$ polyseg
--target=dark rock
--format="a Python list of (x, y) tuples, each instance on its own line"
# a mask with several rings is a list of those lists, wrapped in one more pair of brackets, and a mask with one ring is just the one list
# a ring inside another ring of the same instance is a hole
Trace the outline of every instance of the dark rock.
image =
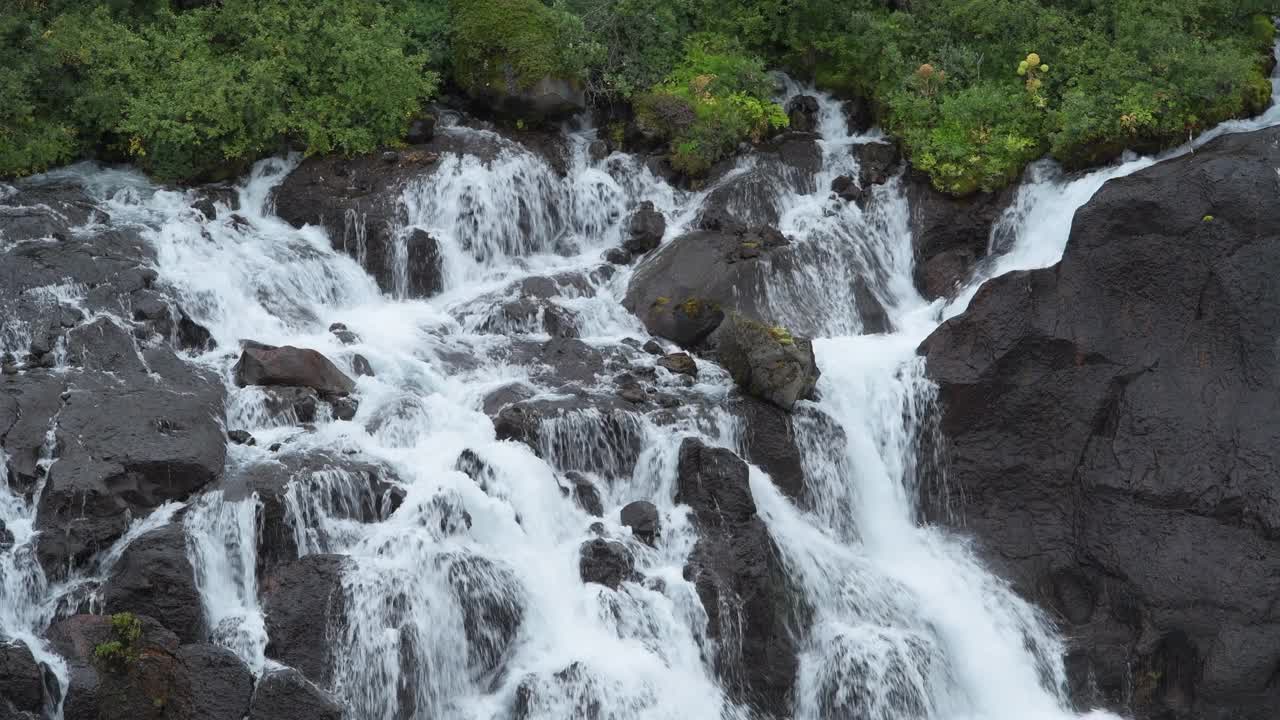
[(383, 151), (380, 156), (383, 162), (389, 164), (394, 164), (400, 162), (400, 154), (394, 151)]
[[(50, 384), (23, 376), (11, 379), (15, 392), (51, 393), (45, 403), (31, 402), (25, 421), (48, 424), (56, 412), (55, 442), (57, 461), (49, 466), (44, 491), (40, 495), (36, 519), (38, 557), (49, 579), (59, 579), (125, 533), (131, 517), (142, 517), (164, 502), (185, 499), (220, 476), (226, 459), (226, 440), (218, 420), (222, 415), (223, 391), (220, 381), (184, 363), (165, 347), (148, 348), (144, 356), (152, 372), (130, 369), (132, 361), (105, 360), (121, 370), (114, 372), (82, 372), (65, 379), (66, 385)], [(6, 451), (20, 458), (15, 464), (21, 472), (27, 462), (38, 459), (46, 439), (24, 435), (23, 425), (19, 433), (10, 432), (5, 438)]]
[(799, 95), (792, 98), (787, 104), (785, 108), (789, 118), (789, 128), (794, 131), (807, 132), (813, 132), (817, 130), (819, 111), (820, 107), (818, 101), (815, 97), (807, 95)]
[[(798, 666), (795, 642), (788, 629), (789, 606), (786, 574), (765, 524), (757, 515), (750, 489), (748, 465), (727, 449), (707, 447), (697, 439), (685, 439), (679, 452), (676, 501), (690, 505), (700, 536), (684, 570), (685, 577), (694, 584), (708, 617), (708, 636), (718, 639), (733, 631), (726, 623), (740, 623), (740, 650), (724, 645), (715, 657), (716, 670), (730, 697), (771, 717), (784, 717), (792, 710), (791, 696)], [(726, 607), (739, 608), (737, 619), (721, 618)]]
[(957, 283), (965, 280), (976, 263), (986, 256), (994, 225), (1013, 198), (1013, 189), (997, 193), (979, 193), (963, 198), (956, 198), (935, 190), (928, 179), (914, 172), (909, 174), (904, 188), (911, 211), (910, 223), (916, 260), (915, 280), (917, 288), (929, 299), (950, 295)]
[[(141, 631), (138, 638), (130, 641), (115, 628), (111, 616), (75, 615), (54, 623), (46, 634), (55, 651), (68, 662), (69, 685), (65, 690), (63, 713), (64, 720), (156, 720), (193, 717), (192, 675), (178, 655), (179, 643), (177, 637), (149, 617), (137, 616), (133, 619)], [(97, 658), (94, 649), (108, 642), (121, 642), (123, 652), (131, 653), (132, 658)]]
[(344, 344), (354, 344), (359, 342), (359, 336), (355, 333), (347, 328), (346, 324), (340, 323), (334, 323), (329, 326), (329, 332), (334, 335)]
[(473, 87), (469, 94), (479, 110), (501, 116), (537, 122), (549, 122), (568, 118), (582, 112), (587, 107), (585, 90), (577, 80), (546, 77), (527, 87), (518, 87), (513, 78), (517, 77), (517, 72), (509, 67), (496, 73), (497, 80)]
[(713, 186), (704, 200), (695, 222), (698, 228), (714, 231), (734, 232), (762, 225), (775, 225), (780, 221), (781, 208), (777, 205), (780, 187), (799, 193), (808, 194), (817, 190), (817, 176), (822, 168), (822, 151), (817, 141), (819, 136), (810, 133), (788, 132), (757, 148), (752, 166), (744, 172), (729, 173), (737, 168), (736, 158), (726, 161), (712, 170), (712, 176), (722, 178), (713, 181)]
[(844, 102), (842, 107), (846, 122), (847, 129), (850, 134), (858, 134), (865, 133), (875, 125), (875, 115), (872, 103), (864, 99), (856, 98)]
[(525, 590), (511, 570), (480, 556), (455, 554), (442, 557), (448, 582), (462, 611), (463, 625), (468, 641), (467, 665), (474, 677), (491, 677), (501, 671), (519, 632), (525, 616)]
[(658, 247), (665, 232), (666, 222), (661, 212), (657, 210), (651, 201), (643, 201), (627, 220), (627, 236), (622, 246), (633, 255), (641, 255), (651, 251)]
[(541, 346), (542, 361), (554, 368), (558, 378), (566, 382), (574, 382), (583, 385), (593, 385), (597, 375), (603, 371), (603, 358), (601, 353), (577, 338), (554, 338)]
[(884, 184), (900, 170), (901, 160), (901, 155), (897, 146), (890, 142), (871, 142), (855, 146), (859, 165), (859, 183), (862, 188), (867, 189), (874, 185)]
[(622, 508), (620, 512), (620, 521), (622, 525), (629, 527), (636, 538), (649, 545), (654, 545), (661, 530), (659, 514), (655, 505), (647, 501), (633, 501)]
[(528, 720), (541, 717), (552, 717), (572, 706), (571, 716), (575, 720), (602, 720), (602, 710), (604, 699), (601, 694), (602, 684), (598, 678), (593, 677), (582, 663), (575, 662), (548, 677), (529, 673), (517, 686), (511, 720)]
[(353, 371), (357, 377), (366, 376), (373, 377), (375, 374), (368, 360), (362, 354), (355, 354), (352, 358), (352, 367)]
[(206, 220), (215, 220), (217, 215), (217, 207), (221, 205), (231, 211), (239, 210), (239, 193), (232, 185), (208, 185), (197, 189), (195, 199), (192, 203), (191, 207), (200, 212)]
[(503, 408), (494, 421), (497, 439), (523, 442), (559, 470), (597, 473), (604, 477), (618, 477), (630, 475), (639, 456), (644, 432), (640, 418), (634, 407), (614, 395), (591, 395), (582, 391), (574, 390), (554, 399), (540, 399), (518, 402)]
[(313, 554), (275, 568), (264, 579), (261, 590), (262, 604), (269, 639), (265, 650), (267, 656), (299, 670), (315, 683), (327, 687), (332, 683), (335, 659), (326, 628), (342, 625), (345, 621), (346, 599), (342, 583), (343, 568), (350, 559), (340, 555)]
[(653, 339), (649, 339), (641, 348), (647, 353), (653, 355), (664, 355), (665, 351), (661, 344)]
[(189, 644), (179, 648), (176, 655), (192, 678), (192, 709), (191, 720), (241, 720), (249, 714), (251, 701), (254, 691), (254, 675), (232, 651), (219, 646), (207, 644)]
[(315, 420), (319, 399), (318, 393), (314, 389), (307, 387), (276, 386), (263, 388), (265, 409), (272, 418), (287, 423), (309, 423)]
[(258, 682), (253, 694), (248, 720), (342, 720), (344, 713), (343, 707), (329, 694), (315, 685), (295, 669), (287, 668), (268, 672)]
[(196, 585), (193, 567), (187, 557), (185, 533), (180, 523), (171, 523), (134, 539), (124, 551), (101, 590), (104, 608), (107, 613), (127, 612), (151, 617), (176, 633), (181, 641), (188, 643), (205, 642), (208, 632), (200, 592)]
[(620, 385), (618, 392), (618, 397), (632, 404), (639, 404), (648, 401), (648, 394), (644, 388), (638, 382), (630, 382)]
[[(1273, 477), (1280, 455), (1274, 429), (1280, 425), (1280, 288), (1273, 276), (1279, 261), (1280, 128), (1219, 137), (1190, 153), (1108, 182), (1075, 215), (1065, 253), (1057, 267), (1008, 274), (985, 283), (964, 314), (943, 324), (921, 347), (938, 390), (949, 491), (964, 497), (963, 526), (977, 537), (988, 561), (1028, 596), (1053, 608), (1069, 628), (1072, 676), (1080, 706), (1110, 706), (1141, 718), (1268, 718), (1279, 705), (1280, 634), (1273, 601), (1280, 589), (1280, 487)], [(953, 523), (941, 485), (926, 487), (931, 518)]]
[(348, 397), (340, 397), (334, 399), (331, 404), (334, 417), (338, 420), (350, 421), (354, 418), (358, 410), (359, 404), (354, 398)]
[(741, 395), (732, 407), (744, 420), (744, 431), (743, 442), (748, 460), (768, 473), (774, 484), (786, 495), (794, 500), (802, 499), (805, 487), (803, 459), (796, 443), (792, 415), (773, 404), (748, 395)]
[(428, 233), (419, 229), (412, 229), (405, 239), (406, 262), (405, 281), (406, 286), (403, 290), (397, 289), (397, 295), (409, 298), (422, 298), (434, 296), (444, 289), (443, 261), (438, 241)]
[(862, 206), (865, 204), (866, 191), (861, 187), (857, 183), (854, 179), (847, 175), (842, 175), (835, 178), (831, 183), (830, 190), (841, 199), (847, 202), (852, 202)]
[(679, 352), (681, 353), (672, 353), (659, 358), (656, 362), (657, 365), (666, 369), (673, 373), (686, 375), (692, 377), (696, 377), (698, 373), (697, 365), (693, 358), (687, 353)]
[(19, 713), (31, 713), (35, 717), (40, 717), (43, 711), (45, 695), (42, 670), (28, 646), (19, 640), (0, 641), (0, 688), (4, 688), (0, 699), (0, 717), (21, 717)]
[(7, 528), (2, 520), (0, 520), (0, 551), (7, 550), (13, 546), (15, 539), (12, 531)]
[(482, 408), (486, 415), (492, 418), (498, 415), (501, 410), (509, 405), (531, 398), (535, 393), (522, 383), (511, 383), (502, 386), (487, 395), (482, 403)]
[[(644, 261), (632, 276), (623, 305), (641, 318), (650, 332), (691, 349), (700, 345), (719, 325), (726, 312), (734, 311), (758, 318), (769, 315), (768, 278), (781, 267), (789, 267), (789, 241), (772, 227), (734, 233), (694, 232), (674, 239)], [(769, 258), (768, 266), (760, 262), (761, 258)]]
[(227, 433), (228, 438), (232, 443), (240, 445), (256, 445), (256, 440), (248, 431), (242, 430), (232, 430)]
[(812, 398), (819, 374), (811, 343), (808, 339), (791, 337), (789, 333), (768, 327), (739, 315), (732, 315), (717, 332), (718, 354), (721, 362), (730, 373), (737, 384), (746, 392), (790, 411), (798, 400)]
[(630, 579), (634, 572), (634, 558), (623, 543), (597, 538), (583, 543), (580, 549), (580, 560), (579, 564), (580, 574), (584, 582), (600, 584), (615, 590), (626, 580)]
[(603, 258), (605, 261), (615, 265), (629, 265), (633, 258), (630, 252), (621, 247), (615, 247), (605, 251)]
[(603, 516), (603, 506), (599, 491), (589, 479), (577, 471), (570, 471), (565, 474), (565, 479), (569, 481), (570, 486), (568, 490), (573, 497), (577, 505), (590, 514), (597, 517)]
[(605, 159), (610, 154), (610, 150), (608, 142), (602, 139), (594, 139), (588, 146), (588, 156), (594, 162), (599, 162)]
[(232, 369), (237, 385), (294, 386), (312, 388), (323, 396), (340, 396), (350, 394), (355, 388), (355, 383), (322, 354), (315, 350), (285, 346), (273, 348), (246, 347), (237, 363)]
[(428, 143), (434, 138), (436, 125), (436, 118), (430, 115), (426, 115), (415, 119), (410, 122), (408, 130), (405, 137), (405, 141), (410, 144), (416, 145)]

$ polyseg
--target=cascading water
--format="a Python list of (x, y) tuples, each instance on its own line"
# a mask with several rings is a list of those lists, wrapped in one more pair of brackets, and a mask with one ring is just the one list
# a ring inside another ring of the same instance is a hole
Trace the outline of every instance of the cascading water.
[[(628, 211), (649, 200), (668, 218), (667, 239), (690, 226), (717, 185), (695, 194), (676, 190), (626, 154), (588, 159), (589, 130), (569, 136), (570, 160), (563, 178), (537, 155), (488, 131), (456, 127), (440, 130), (460, 145), (483, 144), (483, 154), (446, 153), (432, 172), (404, 189), (406, 228), (427, 230), (442, 246), (445, 292), (427, 301), (391, 299), (317, 228), (294, 229), (270, 214), (268, 196), (296, 161), (261, 162), (240, 191), (238, 215), (223, 206), (210, 221), (193, 213), (187, 194), (154, 188), (134, 174), (81, 168), (70, 171), (96, 193), (117, 223), (141, 223), (156, 251), (159, 275), (223, 349), (243, 339), (316, 348), (350, 372), (359, 354), (376, 374), (358, 378), (359, 409), (351, 420), (336, 420), (323, 401), (311, 429), (276, 411), (259, 388), (234, 388), (228, 370), (235, 357), (220, 349), (194, 359), (228, 380), (227, 427), (252, 431), (258, 445), (230, 448), (227, 474), (295, 459), (350, 456), (384, 469), (402, 493), (397, 509), (326, 459), (291, 476), (282, 505), (297, 552), (341, 554), (346, 623), (322, 629), (335, 643), (333, 686), (356, 718), (504, 718), (517, 706), (522, 718), (658, 719), (751, 717), (728, 699), (711, 664), (716, 642), (733, 646), (735, 607), (716, 608), (726, 630), (714, 641), (706, 631), (708, 614), (682, 571), (698, 537), (686, 509), (673, 503), (676, 460), (683, 437), (741, 450), (741, 427), (722, 407), (732, 387), (727, 375), (707, 362), (691, 387), (659, 367), (653, 376), (693, 400), (668, 409), (664, 422), (605, 404), (565, 412), (545, 425), (536, 454), (523, 444), (499, 441), (481, 402), (492, 391), (513, 385), (548, 403), (574, 397), (542, 375), (535, 350), (546, 338), (539, 323), (495, 328), (487, 319), (530, 278), (557, 277), (549, 304), (574, 310), (582, 339), (609, 358), (644, 329), (619, 303), (630, 272), (597, 273), (599, 251), (619, 244)], [(781, 231), (793, 238), (795, 263), (770, 274), (766, 308), (779, 321), (815, 334), (822, 400), (799, 408), (796, 424), (810, 504), (799, 510), (755, 467), (751, 490), (809, 618), (801, 632), (795, 718), (1047, 720), (1074, 717), (1066, 696), (1061, 642), (1040, 613), (984, 568), (961, 539), (919, 523), (915, 510), (921, 433), (928, 432), (933, 392), (914, 349), (944, 319), (962, 311), (983, 280), (1008, 270), (1052, 264), (1061, 256), (1072, 214), (1107, 180), (1154, 161), (1137, 160), (1067, 182), (1049, 168), (1035, 168), (994, 236), (998, 255), (952, 302), (925, 302), (914, 289), (908, 208), (896, 180), (875, 188), (866, 210), (829, 196), (831, 180), (858, 171), (853, 148), (880, 138), (848, 134), (837, 101), (811, 90), (819, 102), (821, 168), (805, 178), (780, 177), (769, 187)], [(257, 673), (271, 666), (257, 574), (265, 498), (253, 492), (234, 499), (218, 490), (191, 501), (182, 520), (213, 640), (232, 649)], [(82, 576), (50, 589), (29, 552), (34, 502), (7, 492), (0, 513), (15, 542), (0, 558), (0, 633), (43, 647), (36, 638)], [(594, 521), (561, 490), (573, 470), (600, 489), (605, 532), (624, 541), (646, 579), (613, 589), (581, 582), (577, 561)], [(619, 507), (641, 498), (657, 504), (664, 530), (651, 548), (617, 523)], [(866, 299), (883, 308), (889, 332), (867, 334)], [(171, 518), (174, 505), (142, 521), (117, 546)], [(597, 399), (610, 393), (598, 367), (584, 391)], [(349, 217), (346, 242), (362, 247), (363, 220)], [(349, 345), (325, 330), (335, 321), (358, 331)], [(1280, 120), (1276, 112), (1226, 130), (1245, 130)], [(722, 184), (752, 169), (749, 157)]]

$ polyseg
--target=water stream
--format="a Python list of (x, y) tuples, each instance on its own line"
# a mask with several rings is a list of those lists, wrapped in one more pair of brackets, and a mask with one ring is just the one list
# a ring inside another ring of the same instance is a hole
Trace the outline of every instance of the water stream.
[[(228, 379), (227, 427), (252, 431), (258, 445), (229, 447), (228, 474), (276, 460), (271, 444), (298, 458), (336, 452), (387, 468), (405, 494), (399, 508), (376, 523), (351, 520), (365, 493), (341, 467), (322, 467), (290, 487), (285, 510), (299, 552), (348, 556), (343, 582), (348, 623), (327, 630), (337, 646), (334, 687), (356, 718), (506, 718), (517, 703), (528, 718), (752, 720), (750, 712), (730, 702), (714, 674), (706, 613), (681, 571), (697, 538), (686, 509), (673, 502), (676, 455), (685, 436), (739, 450), (740, 422), (720, 407), (732, 389), (727, 374), (709, 364), (663, 424), (641, 414), (618, 420), (597, 409), (567, 413), (545, 435), (539, 457), (523, 444), (499, 441), (480, 403), (493, 390), (516, 383), (542, 399), (561, 395), (522, 350), (547, 338), (538, 327), (494, 335), (481, 322), (525, 278), (577, 273), (550, 302), (576, 312), (583, 340), (606, 353), (632, 353), (623, 339), (645, 337), (642, 325), (619, 304), (631, 271), (596, 273), (601, 252), (620, 243), (628, 211), (647, 199), (668, 217), (667, 241), (689, 227), (709, 194), (676, 190), (626, 154), (590, 160), (591, 129), (570, 134), (568, 173), (561, 178), (540, 156), (484, 130), (455, 127), (440, 130), (499, 147), (493, 159), (451, 155), (403, 192), (409, 226), (426, 230), (442, 244), (445, 291), (427, 301), (385, 297), (355, 259), (333, 250), (322, 229), (294, 229), (270, 213), (268, 196), (297, 160), (264, 160), (240, 188), (238, 216), (223, 206), (212, 221), (191, 210), (190, 194), (153, 187), (137, 174), (79, 166), (61, 172), (85, 181), (118, 223), (139, 223), (157, 252), (160, 277), (219, 346), (196, 360)], [(812, 620), (803, 632), (793, 716), (805, 720), (1046, 720), (1079, 717), (1067, 699), (1062, 641), (1044, 615), (984, 568), (960, 536), (921, 523), (916, 511), (920, 434), (929, 428), (934, 393), (914, 349), (942, 320), (963, 311), (983, 280), (1010, 270), (1049, 266), (1061, 258), (1073, 213), (1107, 180), (1158, 161), (1148, 157), (1070, 179), (1047, 164), (1032, 169), (995, 235), (998, 254), (953, 300), (926, 301), (914, 290), (908, 206), (896, 179), (874, 189), (867, 211), (827, 193), (832, 178), (857, 171), (851, 148), (880, 138), (847, 133), (838, 101), (810, 90), (819, 100), (822, 168), (800, 191), (780, 177), (773, 191), (781, 230), (794, 240), (797, 263), (770, 275), (769, 309), (780, 322), (815, 327), (821, 398), (796, 417), (811, 508), (798, 509), (753, 467), (751, 490)], [(256, 573), (259, 497), (227, 499), (218, 491), (191, 501), (182, 518), (213, 640), (235, 650), (256, 673), (271, 665)], [(359, 410), (351, 421), (335, 420), (322, 407), (311, 432), (272, 416), (260, 391), (231, 384), (232, 349), (243, 339), (318, 348), (347, 371), (360, 353), (376, 373), (358, 379)], [(568, 470), (580, 471), (600, 488), (607, 533), (629, 539), (617, 513), (630, 500), (649, 499), (659, 507), (664, 530), (654, 547), (626, 540), (646, 580), (614, 590), (580, 581), (577, 557), (594, 521), (560, 490)], [(74, 590), (48, 587), (29, 550), (34, 501), (0, 491), (0, 517), (15, 537), (14, 547), (0, 555), (0, 632), (32, 643)], [(850, 281), (857, 278), (885, 308), (892, 332), (865, 335)], [(1243, 131), (1280, 122), (1277, 110), (1215, 131)], [(484, 487), (457, 467), (465, 450), (483, 467)], [(346, 345), (326, 329), (341, 321), (360, 337)], [(172, 517), (173, 506), (134, 526), (142, 531)], [(657, 382), (676, 386), (677, 377), (656, 369)], [(42, 658), (66, 675), (55, 656), (42, 649)], [(360, 218), (351, 218), (353, 239), (361, 239)]]

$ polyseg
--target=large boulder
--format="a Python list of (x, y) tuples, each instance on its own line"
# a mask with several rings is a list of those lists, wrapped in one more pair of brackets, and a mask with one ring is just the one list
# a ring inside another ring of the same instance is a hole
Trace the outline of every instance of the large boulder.
[(177, 656), (193, 679), (191, 687), (193, 702), (191, 720), (241, 720), (249, 714), (250, 702), (254, 693), (254, 675), (232, 651), (219, 646), (207, 644), (189, 644), (178, 648)]
[(675, 238), (645, 260), (632, 275), (623, 303), (626, 308), (638, 316), (652, 334), (666, 338), (691, 349), (701, 345), (717, 328), (727, 312), (737, 312), (761, 319), (769, 314), (767, 287), (769, 275), (780, 265), (786, 267), (790, 259), (788, 239), (775, 229), (761, 227), (749, 231), (729, 232), (697, 231)]
[(259, 680), (253, 693), (251, 706), (247, 716), (248, 720), (342, 720), (344, 713), (343, 707), (329, 694), (315, 685), (295, 669), (286, 668), (270, 671)]
[(818, 130), (818, 125), (820, 105), (818, 99), (809, 95), (799, 95), (790, 99), (785, 107), (789, 120), (789, 128), (794, 131), (811, 132)]
[(631, 579), (634, 572), (634, 557), (622, 542), (606, 540), (602, 538), (596, 538), (583, 543), (580, 548), (579, 570), (582, 581), (589, 583), (596, 583), (616, 590), (623, 581)]
[(43, 678), (43, 672), (28, 646), (19, 640), (0, 641), (0, 688), (4, 688), (0, 699), (0, 718), (21, 718), (20, 713), (30, 713), (32, 717), (39, 717), (43, 713), (46, 693)]
[(265, 650), (267, 657), (297, 669), (313, 682), (328, 688), (334, 678), (335, 656), (329, 640), (337, 635), (333, 630), (345, 622), (346, 598), (342, 582), (344, 567), (350, 560), (342, 555), (316, 554), (279, 566), (267, 575), (262, 584), (261, 593), (268, 640)]
[[(693, 438), (684, 440), (679, 452), (676, 501), (691, 506), (699, 537), (683, 573), (694, 585), (708, 617), (708, 636), (718, 640), (735, 631), (729, 623), (740, 623), (740, 651), (729, 643), (722, 644), (715, 659), (717, 671), (731, 698), (771, 717), (786, 717), (792, 709), (791, 697), (797, 669), (796, 644), (788, 629), (789, 606), (786, 573), (766, 526), (758, 516), (749, 485), (749, 467), (728, 449), (712, 448)], [(739, 608), (739, 618), (722, 617), (723, 608)]]
[(178, 655), (179, 643), (177, 637), (150, 618), (124, 614), (115, 616), (75, 615), (56, 622), (48, 631), (48, 637), (55, 651), (67, 661), (69, 680), (63, 707), (64, 720), (156, 720), (193, 717), (194, 705), (192, 690), (194, 679)]
[(909, 173), (904, 188), (910, 209), (910, 221), (915, 259), (915, 285), (927, 299), (950, 296), (959, 283), (967, 279), (976, 264), (987, 256), (993, 229), (1001, 215), (1013, 199), (1014, 189), (1010, 188), (998, 193), (977, 193), (959, 199), (936, 190), (927, 177), (914, 171)]
[(798, 400), (812, 398), (819, 375), (811, 340), (793, 337), (785, 328), (770, 327), (735, 313), (723, 323), (716, 333), (718, 356), (739, 387), (747, 393), (790, 411)]
[(823, 161), (817, 135), (806, 132), (787, 132), (755, 148), (748, 164), (742, 165), (737, 157), (725, 160), (712, 169), (711, 185), (695, 220), (696, 227), (707, 230), (732, 232), (762, 225), (777, 225), (781, 217), (784, 199), (796, 193), (807, 194), (817, 191), (817, 178), (822, 169)]
[(767, 472), (774, 484), (786, 495), (796, 501), (804, 498), (805, 483), (802, 457), (796, 442), (796, 435), (792, 414), (769, 402), (745, 394), (737, 398), (730, 407), (733, 412), (743, 419), (743, 444), (747, 460)]
[(100, 591), (106, 613), (126, 612), (149, 616), (174, 631), (184, 643), (198, 643), (206, 640), (208, 631), (200, 594), (191, 564), (186, 555), (186, 537), (181, 523), (171, 523), (134, 539), (120, 557)]
[[(1217, 138), (1194, 152), (1107, 183), (1076, 213), (1062, 261), (1054, 268), (1009, 274), (989, 282), (976, 294), (967, 312), (943, 325), (921, 347), (938, 388), (950, 490), (964, 501), (960, 517), (995, 566), (1016, 582), (1015, 587), (1053, 610), (1072, 642), (1068, 665), (1079, 704), (1123, 707), (1140, 718), (1267, 719), (1280, 707), (1280, 621), (1273, 602), (1280, 594), (1280, 437), (1280, 291), (1273, 274), (1280, 261), (1280, 128)], [(938, 487), (931, 506), (935, 520), (950, 521)]]
[(348, 396), (355, 388), (355, 383), (330, 360), (318, 351), (290, 346), (276, 347), (255, 344), (246, 345), (239, 360), (232, 370), (237, 385), (292, 386), (311, 388), (324, 397)]

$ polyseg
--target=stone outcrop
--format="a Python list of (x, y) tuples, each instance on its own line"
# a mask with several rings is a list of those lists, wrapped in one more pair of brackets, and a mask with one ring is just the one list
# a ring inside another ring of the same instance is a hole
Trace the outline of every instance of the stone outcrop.
[[(1068, 663), (1079, 704), (1125, 705), (1139, 718), (1263, 719), (1280, 707), (1280, 622), (1273, 599), (1280, 595), (1280, 449), (1275, 430), (1280, 424), (1280, 287), (1273, 276), (1280, 263), (1280, 128), (1218, 138), (1192, 153), (1108, 182), (1076, 214), (1064, 256), (1057, 267), (1009, 274), (989, 282), (976, 294), (967, 312), (943, 325), (920, 348), (938, 385), (951, 491), (964, 499), (959, 521), (978, 538), (989, 559), (1025, 593), (1053, 611), (1072, 643)], [(948, 518), (935, 488), (935, 519)]]

